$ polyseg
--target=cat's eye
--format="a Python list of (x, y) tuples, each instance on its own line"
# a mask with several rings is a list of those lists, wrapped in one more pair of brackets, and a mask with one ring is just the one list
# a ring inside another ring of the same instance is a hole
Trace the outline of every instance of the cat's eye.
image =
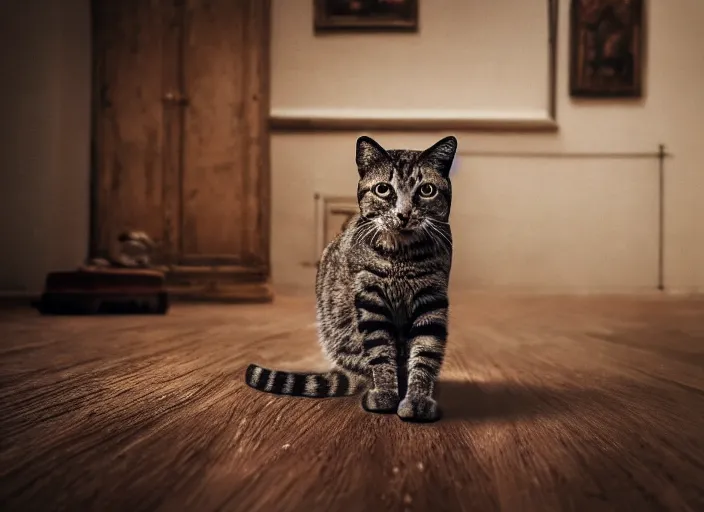
[(382, 198), (384, 198), (388, 197), (391, 193), (391, 188), (388, 184), (384, 183), (380, 183), (376, 185), (375, 185), (373, 190), (376, 195)]
[(433, 196), (436, 194), (437, 190), (435, 186), (431, 184), (426, 183), (420, 187), (420, 195), (423, 197), (428, 198)]

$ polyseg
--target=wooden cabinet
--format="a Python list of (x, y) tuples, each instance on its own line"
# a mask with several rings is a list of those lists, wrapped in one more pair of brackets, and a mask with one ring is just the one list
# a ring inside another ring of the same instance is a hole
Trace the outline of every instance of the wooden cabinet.
[(144, 230), (158, 242), (157, 263), (166, 269), (170, 293), (183, 297), (244, 301), (265, 301), (271, 298), (269, 286), (269, 226), (268, 55), (270, 7), (268, 0), (93, 0), (94, 77), (92, 247), (93, 256), (106, 256), (119, 232), (129, 229)]

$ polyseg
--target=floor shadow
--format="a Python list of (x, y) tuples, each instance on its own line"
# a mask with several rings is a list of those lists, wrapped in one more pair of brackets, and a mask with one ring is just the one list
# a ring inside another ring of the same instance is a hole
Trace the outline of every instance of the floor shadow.
[(603, 390), (580, 388), (557, 388), (539, 387), (506, 381), (482, 382), (451, 380), (441, 380), (437, 386), (436, 397), (443, 412), (443, 419), (448, 420), (482, 421), (503, 420), (514, 420), (528, 417), (561, 414), (573, 410), (586, 402), (596, 403), (608, 400), (608, 394)]

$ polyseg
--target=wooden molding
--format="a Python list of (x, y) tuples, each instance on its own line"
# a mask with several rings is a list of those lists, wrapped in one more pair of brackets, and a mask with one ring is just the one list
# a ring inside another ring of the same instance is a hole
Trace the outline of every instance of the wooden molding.
[(235, 303), (267, 303), (273, 301), (273, 293), (269, 280), (265, 280), (250, 282), (238, 282), (234, 280), (229, 282), (219, 279), (214, 279), (206, 277), (185, 279), (167, 275), (166, 289), (171, 299), (178, 301), (205, 301)]
[(170, 299), (177, 301), (210, 302), (251, 304), (254, 303), (271, 303), (274, 299), (273, 291), (270, 284), (267, 282), (263, 283), (250, 283), (224, 284), (218, 283), (216, 287), (208, 283), (194, 284), (187, 286), (178, 286), (168, 285), (167, 289)]
[(274, 132), (311, 132), (334, 131), (405, 131), (453, 131), (476, 132), (554, 132), (558, 131), (558, 125), (556, 121), (548, 117), (542, 118), (478, 118), (424, 117), (420, 118), (319, 116), (315, 115), (278, 115), (274, 114), (269, 117), (269, 127)]

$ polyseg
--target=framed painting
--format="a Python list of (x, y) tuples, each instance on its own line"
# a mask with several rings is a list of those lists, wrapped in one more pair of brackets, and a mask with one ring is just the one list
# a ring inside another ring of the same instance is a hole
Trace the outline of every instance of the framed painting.
[(418, 30), (418, 0), (313, 0), (315, 13), (314, 27), (316, 32), (353, 31), (405, 31), (414, 32)]
[(642, 93), (644, 27), (644, 0), (571, 0), (570, 37), (570, 92), (573, 97), (640, 97)]

